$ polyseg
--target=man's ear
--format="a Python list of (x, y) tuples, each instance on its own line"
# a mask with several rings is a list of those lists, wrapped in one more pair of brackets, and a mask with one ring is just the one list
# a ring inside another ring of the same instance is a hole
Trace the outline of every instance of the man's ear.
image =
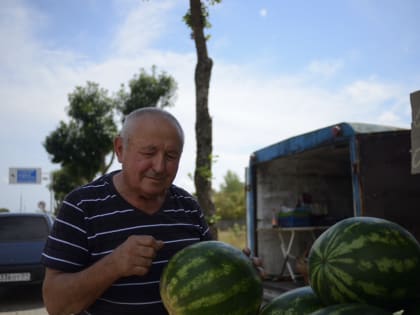
[(123, 139), (119, 136), (117, 136), (114, 140), (114, 150), (117, 156), (119, 162), (122, 163), (123, 155), (123, 150), (124, 148), (123, 143)]

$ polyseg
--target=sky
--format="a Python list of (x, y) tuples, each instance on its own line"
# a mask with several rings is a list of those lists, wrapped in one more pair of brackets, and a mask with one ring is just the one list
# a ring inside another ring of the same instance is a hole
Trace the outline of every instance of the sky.
[[(244, 181), (245, 170), (252, 152), (295, 135), (341, 122), (362, 122), (410, 128), (412, 119), (409, 94), (420, 89), (420, 18), (420, 0), (322, 0), (318, 1), (252, 0), (224, 0), (219, 4), (210, 7), (210, 22), (208, 52), (214, 63), (209, 91), (209, 110), (213, 123), (213, 153), (216, 157), (213, 167), (213, 188), (219, 189), (228, 170), (233, 171)], [(194, 185), (189, 175), (195, 171), (195, 105), (194, 70), (196, 62), (195, 47), (182, 17), (188, 10), (189, 0), (0, 0), (0, 144), (0, 208), (26, 212), (36, 210), (39, 201), (44, 201), (50, 207), (51, 194), (48, 190), (49, 174), (61, 166), (52, 163), (43, 145), (46, 137), (57, 128), (60, 121), (68, 122), (68, 96), (78, 86), (86, 86), (88, 81), (98, 83), (111, 96), (143, 69), (150, 72), (152, 66), (174, 77), (178, 87), (175, 105), (168, 110), (178, 118), (186, 133), (185, 148), (175, 183), (193, 193)], [(42, 168), (42, 184), (9, 184), (9, 168)], [(110, 170), (118, 170), (120, 166), (116, 161)]]

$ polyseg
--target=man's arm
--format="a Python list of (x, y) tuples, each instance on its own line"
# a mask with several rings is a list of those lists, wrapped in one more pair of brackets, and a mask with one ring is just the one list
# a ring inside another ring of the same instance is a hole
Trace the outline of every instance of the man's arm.
[(45, 305), (50, 315), (62, 315), (77, 314), (91, 305), (94, 301), (100, 297), (102, 293), (118, 279), (112, 267), (112, 263), (108, 256), (90, 267), (84, 270), (74, 273), (67, 273), (52, 269), (46, 267), (46, 272), (43, 287), (43, 296)]
[(133, 275), (144, 275), (148, 272), (156, 253), (163, 245), (163, 241), (158, 241), (150, 236), (131, 236), (111, 253), (100, 260), (91, 266), (79, 272), (69, 273), (47, 268), (43, 286), (43, 296), (45, 305), (50, 315), (63, 315), (76, 314), (87, 308), (99, 298), (107, 288), (108, 288), (117, 280), (122, 277)]

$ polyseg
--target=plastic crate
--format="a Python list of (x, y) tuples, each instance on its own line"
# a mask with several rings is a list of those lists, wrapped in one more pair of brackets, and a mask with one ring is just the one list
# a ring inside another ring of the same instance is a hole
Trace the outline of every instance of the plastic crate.
[(279, 227), (294, 227), (309, 226), (311, 225), (310, 218), (308, 217), (301, 217), (289, 216), (291, 217), (287, 217), (279, 218)]
[(291, 212), (283, 213), (279, 213), (278, 217), (278, 221), (279, 227), (294, 227), (309, 226), (311, 225), (311, 221), (309, 212), (305, 211), (300, 211), (296, 210)]

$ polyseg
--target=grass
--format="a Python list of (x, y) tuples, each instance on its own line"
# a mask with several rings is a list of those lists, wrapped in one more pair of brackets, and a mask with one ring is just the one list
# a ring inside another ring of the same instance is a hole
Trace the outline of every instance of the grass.
[(229, 244), (240, 249), (242, 249), (246, 247), (246, 230), (245, 226), (241, 226), (236, 224), (233, 227), (225, 230), (218, 230), (218, 240)]

